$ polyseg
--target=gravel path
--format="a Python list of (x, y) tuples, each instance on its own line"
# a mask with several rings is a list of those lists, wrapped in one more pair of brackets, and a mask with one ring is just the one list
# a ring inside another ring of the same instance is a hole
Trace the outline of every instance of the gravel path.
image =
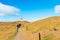
[(21, 28), (19, 28), (18, 32), (14, 38), (14, 40), (25, 40), (25, 34), (24, 36), (25, 33), (23, 29)]

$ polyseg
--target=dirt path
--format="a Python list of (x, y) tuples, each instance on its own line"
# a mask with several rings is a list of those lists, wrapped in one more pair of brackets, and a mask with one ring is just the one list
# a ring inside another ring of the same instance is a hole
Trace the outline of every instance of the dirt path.
[(38, 40), (36, 32), (35, 34), (29, 34), (28, 36), (23, 28), (20, 28), (18, 31), (18, 32), (14, 38), (13, 40)]
[(21, 28), (19, 28), (18, 32), (14, 38), (14, 40), (25, 40), (25, 36), (26, 38), (24, 30)]

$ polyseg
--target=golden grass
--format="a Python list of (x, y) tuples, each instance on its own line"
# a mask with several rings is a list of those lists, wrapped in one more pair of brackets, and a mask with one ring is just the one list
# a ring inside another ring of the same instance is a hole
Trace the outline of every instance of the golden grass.
[[(20, 23), (22, 24), (21, 29), (23, 29), (24, 33), (25, 33), (23, 37), (25, 37), (26, 40), (38, 40), (38, 34), (40, 31), (41, 35), (41, 40), (60, 40), (60, 17), (52, 17), (48, 18), (40, 20), (33, 22), (29, 23), (31, 22), (24, 21), (20, 22), (21, 21), (15, 22), (1, 22), (0, 25), (0, 40), (13, 40), (14, 36), (17, 35), (17, 29), (16, 25)], [(54, 31), (54, 28), (58, 29), (56, 30), (58, 31)]]
[[(0, 40), (11, 40), (13, 39), (11, 38), (14, 34), (15, 36), (16, 31), (16, 27), (15, 24), (11, 23), (0, 23)], [(10, 38), (11, 39), (9, 39), (9, 38)]]

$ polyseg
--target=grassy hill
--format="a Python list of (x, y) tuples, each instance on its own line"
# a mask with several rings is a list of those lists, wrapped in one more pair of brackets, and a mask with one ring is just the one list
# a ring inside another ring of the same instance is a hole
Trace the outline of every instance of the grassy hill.
[(30, 29), (32, 33), (33, 32), (36, 31), (34, 32), (46, 29), (50, 30), (54, 30), (54, 28), (58, 30), (60, 30), (60, 16), (54, 16), (56, 17), (51, 17), (44, 19), (33, 22), (29, 24), (28, 23), (29, 29), (29, 31)]
[(18, 21), (16, 22), (0, 22), (0, 40), (12, 40), (15, 35), (16, 35), (17, 31), (17, 26), (16, 28), (17, 24), (19, 24), (20, 23), (24, 25), (27, 23), (30, 23), (26, 21), (22, 22)]
[[(44, 40), (60, 40), (60, 16), (56, 16), (54, 17), (50, 17), (40, 20), (39, 20), (32, 22), (23, 21), (11, 22), (0, 22), (0, 40), (13, 40), (13, 38), (17, 33), (17, 29), (16, 25), (20, 23), (21, 24), (22, 24), (21, 28), (21, 30), (22, 28), (25, 33), (23, 37), (25, 37), (26, 40), (38, 40), (38, 34), (40, 31), (41, 35), (41, 39)], [(55, 31), (55, 29), (56, 29), (56, 30)]]
[[(40, 32), (41, 33), (41, 38), (42, 38), (42, 40), (60, 40), (60, 16), (50, 17), (30, 23), (32, 23), (28, 24), (28, 28), (29, 30), (28, 31), (30, 31), (31, 34), (38, 34)], [(38, 37), (35, 37), (38, 38)], [(35, 39), (38, 40), (38, 39)], [(36, 36), (38, 36), (36, 35)], [(34, 40), (32, 39), (32, 40)], [(56, 30), (55, 29), (56, 29)]]

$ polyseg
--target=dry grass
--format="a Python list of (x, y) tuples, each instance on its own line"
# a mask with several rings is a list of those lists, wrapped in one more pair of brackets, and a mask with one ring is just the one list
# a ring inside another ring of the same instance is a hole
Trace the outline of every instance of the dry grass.
[[(14, 34), (15, 36), (16, 33), (16, 27), (14, 23), (0, 23), (0, 40), (7, 40), (11, 40)], [(9, 38), (10, 38), (11, 39), (9, 39)]]
[[(17, 21), (19, 22), (1, 22), (0, 25), (0, 40), (13, 40), (14, 36), (16, 35), (17, 31), (16, 25), (19, 23), (23, 24), (22, 25), (21, 29), (22, 29), (24, 34), (22, 38), (24, 39), (21, 40), (38, 40), (38, 34), (40, 31), (41, 35), (41, 40), (60, 40), (60, 17), (51, 17), (49, 18), (48, 18), (40, 20), (33, 22), (30, 23), (25, 21), (21, 22)], [(54, 28), (58, 29), (56, 30), (58, 31), (54, 31)], [(24, 37), (25, 38), (23, 38), (23, 37)]]

